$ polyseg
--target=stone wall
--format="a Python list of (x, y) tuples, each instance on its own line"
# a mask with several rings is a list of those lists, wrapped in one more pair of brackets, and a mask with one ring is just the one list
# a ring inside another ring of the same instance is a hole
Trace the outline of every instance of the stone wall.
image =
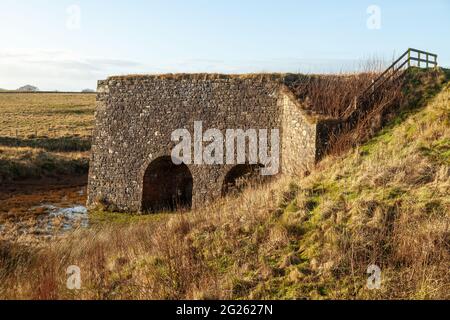
[[(277, 108), (278, 82), (263, 78), (257, 79), (225, 78), (188, 79), (172, 77), (161, 78), (156, 76), (138, 76), (134, 77), (118, 77), (99, 82), (98, 89), (96, 120), (89, 181), (88, 207), (93, 207), (100, 201), (113, 204), (120, 211), (137, 211), (141, 210), (143, 177), (147, 168), (152, 161), (164, 156), (170, 156), (175, 143), (170, 140), (173, 130), (185, 128), (193, 132), (194, 121), (203, 121), (204, 129), (215, 128), (224, 131), (229, 128), (253, 129), (279, 128), (280, 120)], [(206, 166), (188, 165), (194, 179), (193, 202), (194, 206), (215, 198), (220, 197), (223, 179), (232, 166), (222, 165)]]
[(280, 106), (282, 117), (282, 145), (281, 149), (282, 161), (282, 172), (290, 175), (306, 173), (311, 171), (316, 161), (316, 142), (317, 138), (316, 123), (306, 117), (299, 103), (295, 98), (288, 90), (283, 89), (280, 95)]
[[(98, 83), (96, 126), (94, 134), (88, 188), (88, 207), (93, 208), (100, 203), (108, 205), (109, 209), (128, 212), (137, 212), (142, 210), (144, 176), (150, 164), (161, 157), (170, 156), (175, 143), (171, 141), (171, 133), (177, 129), (186, 129), (193, 134), (195, 121), (202, 121), (204, 130), (213, 128), (220, 129), (224, 134), (226, 129), (280, 129), (281, 137), (281, 171), (290, 174), (309, 170), (318, 159), (317, 144), (318, 137), (317, 122), (308, 120), (295, 98), (284, 90), (280, 80), (271, 76), (254, 76), (250, 77), (215, 75), (168, 75), (164, 76), (137, 76), (113, 77)], [(234, 166), (230, 165), (200, 165), (188, 164), (193, 181), (192, 199), (193, 207), (197, 207), (220, 197), (225, 177)]]

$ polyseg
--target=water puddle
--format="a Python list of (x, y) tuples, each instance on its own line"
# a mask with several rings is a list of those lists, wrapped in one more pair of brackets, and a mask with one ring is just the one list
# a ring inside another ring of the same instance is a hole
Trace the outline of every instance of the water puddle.
[(79, 228), (85, 228), (89, 227), (89, 223), (88, 212), (86, 207), (78, 205), (72, 206), (74, 207), (62, 208), (58, 207), (52, 204), (47, 204), (37, 207), (31, 209), (34, 210), (45, 210), (45, 213), (38, 217), (36, 223), (36, 229), (44, 233), (51, 234), (59, 234)]
[(4, 240), (13, 242), (18, 241), (26, 243), (33, 243), (61, 236), (80, 228), (88, 228), (90, 225), (88, 211), (84, 205), (86, 202), (86, 186), (82, 185), (64, 186), (65, 185), (43, 186), (41, 190), (38, 185), (25, 185), (13, 190), (5, 192), (0, 192), (0, 217), (2, 218), (0, 224), (0, 241)]
[(36, 242), (43, 240), (50, 240), (56, 237), (62, 236), (67, 233), (76, 229), (89, 227), (89, 217), (86, 207), (79, 205), (70, 206), (66, 205), (60, 207), (54, 204), (43, 204), (29, 209), (30, 215), (25, 218), (5, 222), (0, 225), (0, 240), (21, 241), (29, 243)]

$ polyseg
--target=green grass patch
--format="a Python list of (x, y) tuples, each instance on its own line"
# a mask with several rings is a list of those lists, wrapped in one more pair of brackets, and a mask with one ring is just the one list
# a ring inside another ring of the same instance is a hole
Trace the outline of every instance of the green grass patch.
[(439, 140), (434, 143), (430, 146), (421, 146), (419, 149), (420, 153), (438, 163), (446, 165), (450, 165), (450, 138), (446, 138)]
[(118, 213), (99, 211), (90, 211), (89, 214), (90, 223), (94, 225), (105, 224), (130, 224), (142, 222), (157, 222), (166, 220), (175, 214), (162, 213), (156, 214), (136, 214), (122, 213)]

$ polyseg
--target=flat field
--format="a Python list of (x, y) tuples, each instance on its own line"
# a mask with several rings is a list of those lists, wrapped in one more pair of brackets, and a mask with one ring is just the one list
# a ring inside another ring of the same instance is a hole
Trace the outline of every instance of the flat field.
[(83, 137), (90, 136), (94, 123), (95, 94), (22, 93), (1, 93), (0, 98), (0, 137), (18, 137), (22, 138), (43, 137), (54, 137), (77, 136)]
[(50, 175), (81, 173), (87, 173), (91, 136), (94, 123), (95, 95), (91, 94), (26, 93), (0, 93), (0, 184), (18, 180), (41, 178)]

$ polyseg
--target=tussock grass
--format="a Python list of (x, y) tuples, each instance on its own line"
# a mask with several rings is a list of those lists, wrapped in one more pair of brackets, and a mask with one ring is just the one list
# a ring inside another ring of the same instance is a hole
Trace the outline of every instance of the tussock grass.
[(47, 152), (45, 149), (24, 147), (0, 147), (0, 183), (16, 180), (31, 179), (38, 179), (47, 176), (72, 175), (87, 174), (89, 166), (89, 156), (87, 152)]
[(342, 117), (343, 112), (351, 105), (355, 98), (365, 90), (377, 76), (379, 73), (375, 70), (371, 72), (348, 74), (324, 75), (315, 75), (292, 78), (292, 77), (287, 78), (287, 85), (298, 99), (302, 102), (302, 106), (306, 109), (314, 112), (319, 115), (336, 118)]
[[(87, 230), (79, 230), (65, 238), (37, 248), (23, 247), (19, 244), (2, 243), (0, 249), (0, 296), (4, 298), (63, 299), (246, 299), (331, 299), (450, 299), (450, 174), (449, 157), (450, 121), (450, 85), (446, 84), (438, 95), (428, 101), (427, 106), (397, 121), (367, 143), (340, 156), (329, 157), (307, 178), (283, 177), (267, 185), (245, 190), (238, 198), (229, 198), (186, 214), (171, 215), (161, 219), (141, 219), (118, 223), (104, 221)], [(82, 291), (66, 290), (66, 268), (75, 264), (82, 269)], [(382, 269), (382, 288), (371, 292), (366, 287), (367, 269), (373, 263)]]
[[(323, 170), (315, 173), (304, 182), (304, 187), (311, 191), (298, 195), (297, 202), (304, 202), (316, 196), (314, 190), (321, 190), (321, 194), (310, 219), (311, 226), (300, 241), (300, 251), (306, 259), (316, 261), (318, 266), (328, 266), (333, 279), (345, 279), (349, 285), (344, 292), (340, 282), (328, 282), (325, 271), (317, 278), (332, 298), (345, 298), (349, 296), (361, 298), (449, 298), (450, 280), (449, 228), (450, 220), (450, 180), (446, 141), (450, 135), (449, 117), (450, 113), (450, 87), (448, 83), (441, 93), (423, 110), (410, 117), (405, 121), (379, 134), (374, 140), (350, 153), (343, 160), (336, 163), (336, 159), (330, 159), (322, 164)], [(364, 270), (371, 264), (376, 264), (383, 268), (385, 276), (382, 290), (373, 292), (363, 289)], [(313, 244), (315, 250), (309, 250)], [(438, 157), (432, 155), (440, 153)]]

